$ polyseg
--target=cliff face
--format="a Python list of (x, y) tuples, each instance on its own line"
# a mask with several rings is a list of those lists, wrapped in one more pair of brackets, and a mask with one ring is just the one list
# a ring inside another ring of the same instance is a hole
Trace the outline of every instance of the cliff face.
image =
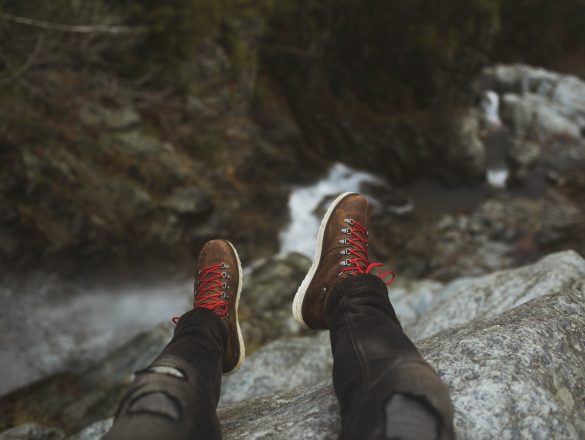
[(262, 52), (266, 74), (274, 77), (289, 103), (312, 148), (306, 155), (316, 160), (321, 156), (335, 157), (379, 172), (396, 182), (408, 181), (420, 175), (430, 175), (457, 182), (481, 178), (485, 165), (480, 161), (469, 161), (462, 167), (471, 147), (461, 128), (461, 117), (474, 99), (469, 87), (470, 81), (487, 62), (493, 40), (498, 28), (498, 2), (447, 1), (390, 2), (384, 1), (304, 2), (277, 15)]

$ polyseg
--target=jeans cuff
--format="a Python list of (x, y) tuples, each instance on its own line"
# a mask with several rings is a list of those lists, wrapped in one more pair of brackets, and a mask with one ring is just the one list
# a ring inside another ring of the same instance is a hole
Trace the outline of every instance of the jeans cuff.
[(342, 297), (363, 293), (365, 291), (382, 295), (387, 296), (388, 292), (387, 288), (383, 281), (377, 276), (367, 273), (349, 277), (338, 284), (331, 293), (327, 302), (326, 309), (326, 315), (329, 316), (338, 304)]
[(228, 332), (228, 328), (221, 318), (214, 312), (205, 308), (193, 308), (181, 316), (175, 328), (174, 333), (175, 338), (188, 331), (189, 327), (206, 323), (211, 332), (217, 332), (227, 344)]

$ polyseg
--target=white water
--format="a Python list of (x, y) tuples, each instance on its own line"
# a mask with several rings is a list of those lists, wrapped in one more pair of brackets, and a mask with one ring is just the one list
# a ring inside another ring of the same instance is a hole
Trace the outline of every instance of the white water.
[(495, 127), (500, 127), (502, 124), (499, 114), (500, 101), (499, 96), (496, 92), (490, 90), (485, 92), (484, 97), (481, 104), (481, 108), (488, 122)]
[(361, 183), (369, 182), (383, 184), (382, 180), (368, 173), (357, 171), (341, 163), (336, 163), (330, 169), (327, 175), (313, 185), (295, 188), (292, 192), (289, 200), (290, 224), (280, 233), (280, 253), (298, 252), (307, 256), (311, 257), (315, 250), (316, 238), (321, 220), (314, 212), (325, 197), (337, 195), (344, 192), (359, 192)]
[[(483, 113), (488, 124), (488, 129), (490, 129), (497, 132), (503, 125), (499, 115), (500, 103), (500, 97), (496, 92), (489, 90), (485, 92), (480, 106)], [(498, 189), (502, 189), (506, 188), (507, 183), (509, 176), (509, 170), (503, 162), (489, 167), (486, 173), (486, 180), (491, 187)]]
[(509, 177), (509, 170), (505, 167), (496, 168), (488, 169), (486, 178), (488, 182), (493, 188), (502, 189), (506, 187), (507, 181)]
[(0, 349), (0, 364), (2, 368), (2, 380), (0, 384), (0, 395), (53, 373), (73, 368), (77, 370), (86, 368), (121, 346), (136, 334), (150, 329), (157, 324), (183, 312), (189, 308), (190, 283), (144, 288), (131, 288), (115, 291), (96, 289), (64, 293), (44, 292), (40, 289), (27, 291), (12, 287), (0, 286), (0, 330), (2, 334), (2, 345)]

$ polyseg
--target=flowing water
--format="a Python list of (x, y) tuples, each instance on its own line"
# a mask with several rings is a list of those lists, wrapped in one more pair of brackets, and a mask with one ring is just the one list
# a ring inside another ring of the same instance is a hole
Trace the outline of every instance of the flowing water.
[(371, 174), (354, 170), (344, 164), (336, 163), (330, 169), (326, 176), (314, 184), (293, 189), (289, 199), (290, 224), (280, 233), (280, 253), (284, 254), (292, 252), (298, 252), (307, 256), (311, 257), (315, 250), (316, 238), (321, 220), (318, 210), (321, 203), (328, 197), (332, 197), (344, 192), (359, 192), (362, 184), (367, 182), (378, 184), (384, 184), (380, 179)]
[(61, 291), (57, 284), (47, 289), (40, 280), (34, 285), (0, 286), (0, 331), (2, 335), (2, 345), (0, 349), (0, 364), (3, 370), (0, 385), (0, 395), (53, 373), (65, 370), (81, 371), (125, 343), (136, 334), (150, 329), (157, 324), (181, 313), (188, 306), (191, 287), (190, 282), (145, 288), (101, 289)]

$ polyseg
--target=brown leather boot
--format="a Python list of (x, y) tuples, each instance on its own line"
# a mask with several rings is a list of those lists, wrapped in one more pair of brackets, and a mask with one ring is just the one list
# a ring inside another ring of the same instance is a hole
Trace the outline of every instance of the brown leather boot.
[[(355, 193), (343, 193), (335, 199), (329, 207), (322, 221), (318, 234), (316, 252), (310, 269), (298, 290), (293, 301), (293, 315), (296, 321), (306, 328), (319, 329), (329, 329), (326, 317), (326, 306), (329, 296), (336, 285), (350, 276), (369, 272), (374, 268), (383, 265), (379, 263), (368, 263), (368, 228), (369, 208), (367, 199), (362, 195)], [(391, 276), (390, 281), (385, 284), (391, 284), (395, 276), (393, 272), (383, 272), (378, 275), (383, 279), (387, 276)]]
[(240, 260), (235, 248), (228, 240), (211, 240), (205, 244), (199, 255), (198, 266), (194, 295), (194, 307), (207, 308), (216, 313), (228, 327), (228, 340), (226, 352), (223, 361), (223, 374), (231, 374), (239, 369), (245, 358), (245, 348), (238, 319), (238, 310), (239, 300), (242, 288), (242, 269)]

